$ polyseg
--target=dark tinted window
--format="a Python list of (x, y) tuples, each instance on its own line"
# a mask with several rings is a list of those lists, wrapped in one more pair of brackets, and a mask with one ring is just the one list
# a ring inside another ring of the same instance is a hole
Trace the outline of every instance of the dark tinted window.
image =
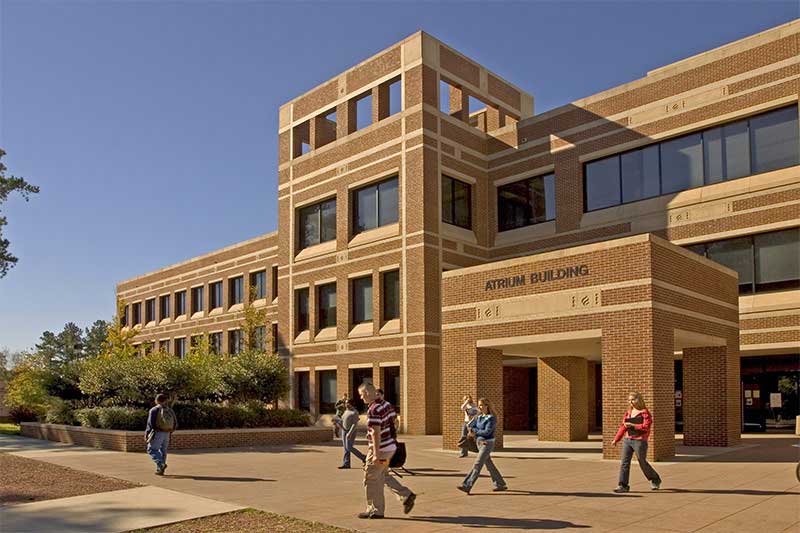
[(330, 283), (318, 287), (318, 321), (317, 328), (319, 329), (336, 326), (336, 283)]
[(359, 189), (354, 194), (354, 205), (353, 230), (354, 234), (381, 226), (396, 223), (398, 219), (398, 180), (396, 176), (388, 180)]
[(523, 227), (555, 219), (555, 181), (553, 173), (548, 175), (531, 178), (498, 187), (498, 230), (503, 231)]
[(299, 244), (300, 249), (310, 246), (333, 240), (336, 238), (336, 202), (334, 198), (320, 203), (305, 207), (300, 209), (298, 218)]
[(296, 290), (296, 329), (297, 333), (304, 331), (309, 329), (309, 289), (306, 288)]
[(175, 294), (175, 317), (180, 316), (186, 314), (186, 291), (180, 291)]
[(400, 294), (399, 271), (395, 270), (383, 274), (383, 320), (386, 321), (398, 318), (400, 317)]
[(218, 308), (222, 306), (222, 282), (221, 281), (217, 282), (209, 284), (210, 305), (210, 309)]
[(447, 176), (442, 176), (442, 220), (447, 223), (468, 229), (471, 229), (471, 185)]
[(261, 272), (250, 273), (250, 288), (253, 298), (257, 299), (261, 299), (266, 298), (266, 271), (259, 271)]
[(233, 305), (243, 303), (243, 294), (244, 288), (243, 283), (244, 281), (242, 276), (238, 276), (229, 280), (229, 305)]
[(798, 113), (796, 105), (754, 117), (750, 120), (752, 161), (752, 169), (754, 173), (761, 173), (798, 164)]
[(372, 311), (372, 277), (364, 277), (352, 280), (352, 322), (356, 324), (372, 321), (373, 316)]

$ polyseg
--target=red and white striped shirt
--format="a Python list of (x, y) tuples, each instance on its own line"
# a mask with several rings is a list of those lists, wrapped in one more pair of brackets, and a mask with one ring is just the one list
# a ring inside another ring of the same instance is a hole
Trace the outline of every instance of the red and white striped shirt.
[(380, 431), (380, 452), (390, 452), (396, 450), (395, 427), (396, 413), (392, 405), (388, 402), (384, 400), (376, 400), (370, 404), (367, 415), (368, 415), (368, 446), (374, 450), (374, 435), (376, 431)]

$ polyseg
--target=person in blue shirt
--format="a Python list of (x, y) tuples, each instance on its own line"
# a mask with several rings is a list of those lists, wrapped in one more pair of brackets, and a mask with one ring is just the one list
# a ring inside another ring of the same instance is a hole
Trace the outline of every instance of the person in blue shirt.
[(145, 441), (147, 444), (147, 452), (156, 464), (155, 475), (163, 475), (167, 467), (167, 451), (171, 433), (177, 428), (177, 420), (174, 411), (167, 405), (168, 397), (164, 394), (158, 394), (155, 399), (156, 405), (149, 411), (147, 421), (145, 432)]
[(506, 482), (490, 457), (495, 445), (495, 431), (497, 423), (497, 419), (492, 410), (490, 402), (485, 398), (480, 398), (478, 402), (478, 408), (480, 412), (469, 424), (469, 436), (476, 439), (478, 454), (471, 470), (457, 488), (468, 495), (477, 480), (484, 465), (486, 466), (489, 472), (494, 486), (493, 491), (498, 492), (507, 490)]

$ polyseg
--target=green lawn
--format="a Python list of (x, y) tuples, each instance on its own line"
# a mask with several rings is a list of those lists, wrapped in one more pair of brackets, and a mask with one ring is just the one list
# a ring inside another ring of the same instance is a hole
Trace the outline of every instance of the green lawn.
[(0, 423), (0, 434), (13, 435), (20, 435), (20, 426), (16, 424), (10, 423)]

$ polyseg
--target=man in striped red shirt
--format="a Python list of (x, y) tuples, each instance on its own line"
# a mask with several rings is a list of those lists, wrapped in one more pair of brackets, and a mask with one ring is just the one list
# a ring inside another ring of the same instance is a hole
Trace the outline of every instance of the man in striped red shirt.
[(362, 400), (369, 405), (368, 414), (368, 450), (365, 468), (364, 482), (367, 502), (367, 511), (359, 514), (358, 518), (371, 519), (379, 519), (384, 517), (385, 504), (384, 493), (384, 485), (388, 486), (402, 504), (406, 514), (410, 512), (414, 505), (416, 495), (393, 477), (388, 475), (389, 463), (397, 448), (396, 432), (395, 427), (396, 413), (393, 407), (389, 402), (378, 398), (375, 387), (370, 383), (363, 383), (358, 389)]

